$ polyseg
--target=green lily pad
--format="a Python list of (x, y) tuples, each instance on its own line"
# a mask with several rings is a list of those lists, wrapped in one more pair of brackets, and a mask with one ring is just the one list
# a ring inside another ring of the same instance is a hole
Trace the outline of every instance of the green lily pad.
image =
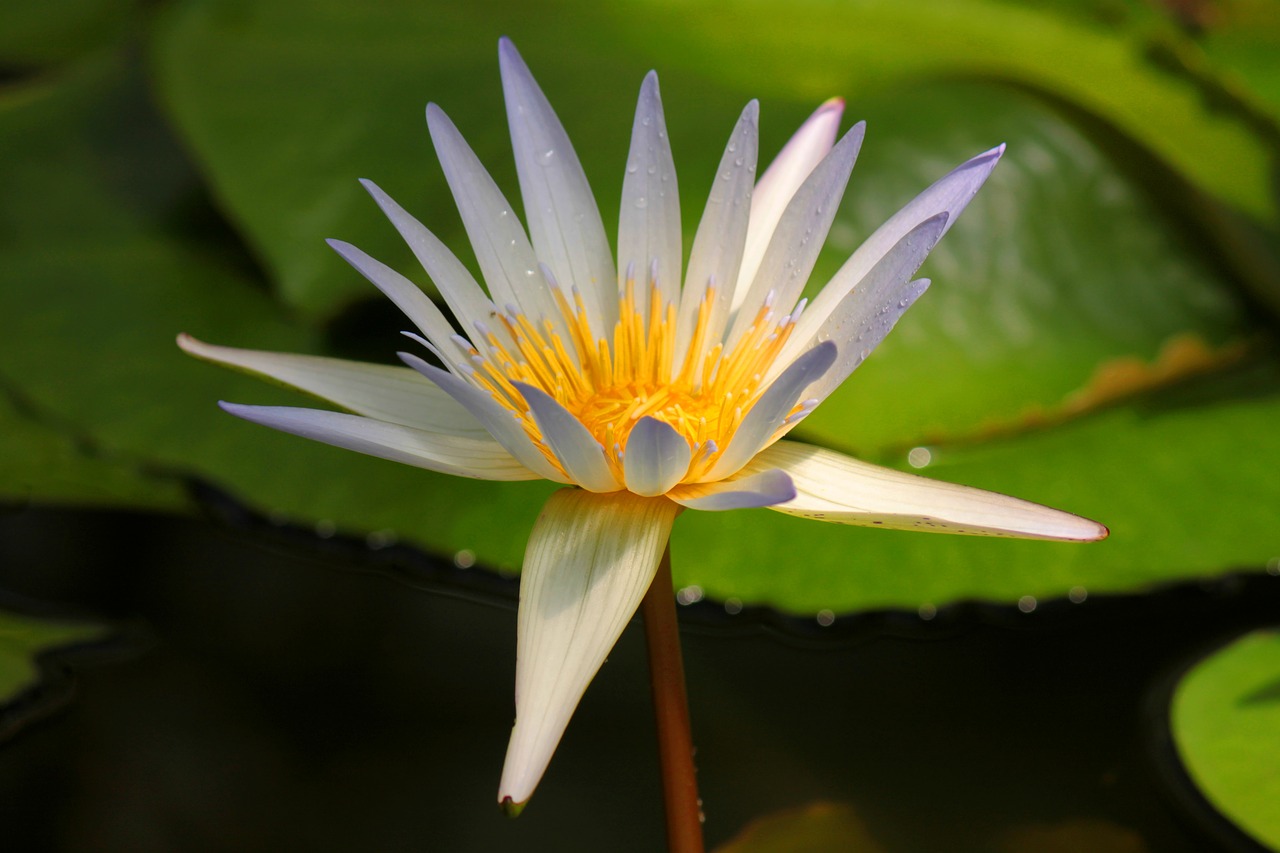
[[(729, 11), (715, 2), (592, 4), (565, 0), (532, 11), (518, 4), (438, 6), (425, 15), (419, 3), (402, 1), (355, 7), (337, 1), (253, 4), (235, 0), (190, 0), (165, 15), (154, 54), (165, 105), (208, 174), (219, 201), (269, 270), (285, 302), (313, 314), (330, 314), (363, 293), (362, 285), (323, 262), (314, 249), (317, 236), (340, 236), (397, 267), (410, 258), (355, 185), (356, 177), (371, 177), (419, 212), (449, 244), (460, 232), (442, 179), (432, 160), (420, 110), (428, 99), (442, 103), (502, 185), (514, 188), (494, 56), (495, 19), (520, 46), (563, 118), (600, 198), (602, 210), (616, 210), (632, 102), (644, 70), (660, 68), (677, 167), (688, 188), (708, 184), (720, 152), (708, 140), (724, 139), (741, 104), (753, 96), (766, 99), (763, 151), (775, 151), (798, 120), (820, 101), (838, 93), (862, 99), (895, 96), (899, 87), (921, 80), (993, 79), (1036, 90), (1113, 126), (1195, 185), (1274, 227), (1275, 199), (1267, 187), (1275, 149), (1242, 115), (1205, 104), (1199, 84), (1148, 61), (1145, 38), (1033, 8), (979, 0), (903, 4), (881, 0), (837, 4), (815, 0), (781, 11), (765, 2), (746, 2)], [(685, 222), (696, 222), (705, 194), (685, 191)]]
[(169, 508), (182, 502), (177, 482), (146, 476), (140, 469), (140, 460), (125, 459), (101, 451), (72, 432), (41, 422), (38, 413), (22, 410), (0, 395), (0, 433), (3, 437), (3, 450), (0, 455), (0, 494), (6, 502), (24, 503), (33, 501), (107, 507)]
[(1280, 751), (1280, 632), (1260, 630), (1236, 640), (1193, 667), (1177, 686), (1170, 713), (1173, 736), (1182, 760), (1194, 782), (1213, 806), (1257, 841), (1273, 849), (1280, 849), (1280, 813), (1275, 806), (1280, 797), (1280, 780), (1275, 771), (1275, 757)]
[(86, 624), (43, 620), (0, 610), (0, 707), (12, 702), (39, 682), (40, 673), (35, 659), (42, 653), (102, 638), (105, 632), (101, 626)]
[(801, 427), (808, 440), (864, 454), (995, 431), (1017, 430), (1086, 411), (1116, 396), (1228, 363), (1254, 331), (1234, 277), (1207, 261), (1204, 247), (1184, 237), (1185, 225), (1168, 215), (1096, 145), (1035, 98), (995, 86), (935, 85), (901, 89), (895, 96), (862, 98), (855, 106), (868, 121), (868, 138), (810, 287), (814, 293), (866, 236), (952, 164), (1003, 141), (1009, 148), (991, 178), (919, 273), (935, 282), (862, 368)]

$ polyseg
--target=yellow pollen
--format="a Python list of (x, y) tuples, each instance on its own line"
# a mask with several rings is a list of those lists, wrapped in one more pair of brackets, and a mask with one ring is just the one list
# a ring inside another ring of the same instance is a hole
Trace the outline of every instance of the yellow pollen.
[(514, 352), (492, 333), (487, 335), (488, 352), (479, 359), (471, 380), (519, 418), (524, 429), (555, 467), (562, 470), (514, 383), (521, 382), (540, 388), (573, 414), (601, 444), (618, 482), (623, 481), (622, 459), (631, 430), (642, 417), (651, 416), (666, 423), (687, 439), (694, 454), (685, 482), (694, 482), (712, 466), (763, 391), (760, 384), (784, 346), (795, 324), (775, 320), (770, 306), (761, 307), (753, 323), (727, 353), (722, 342), (710, 343), (715, 287), (708, 286), (699, 308), (687, 356), (676, 365), (677, 313), (674, 304), (663, 304), (655, 281), (648, 286), (647, 312), (640, 311), (634, 278), (627, 281), (620, 297), (619, 317), (610, 340), (591, 328), (580, 295), (574, 291), (572, 304), (557, 288), (553, 294), (569, 337), (564, 341), (549, 318), (536, 322), (522, 315), (500, 317), (514, 348)]

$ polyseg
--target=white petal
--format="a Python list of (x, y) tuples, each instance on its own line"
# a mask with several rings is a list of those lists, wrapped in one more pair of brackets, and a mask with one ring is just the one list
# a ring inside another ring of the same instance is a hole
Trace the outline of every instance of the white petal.
[[(448, 248), (415, 218), (409, 214), (374, 183), (368, 180), (361, 180), (362, 185), (395, 227), (436, 286), (445, 302), (461, 324), (465, 334), (475, 340), (476, 321), (486, 324), (507, 345), (511, 344), (504, 327), (490, 320), (496, 308), (466, 268)], [(486, 350), (485, 341), (479, 340), (478, 347), (482, 352)]]
[(843, 524), (964, 534), (1075, 541), (1094, 541), (1108, 536), (1107, 528), (1085, 518), (993, 492), (930, 479), (866, 463), (829, 450), (783, 440), (764, 451), (746, 467), (747, 471), (778, 467), (788, 471), (799, 493), (793, 501), (771, 507), (779, 512)]
[(554, 467), (535, 445), (514, 414), (492, 398), (490, 394), (410, 353), (401, 352), (397, 355), (408, 365), (432, 381), (476, 418), (496, 441), (523, 465), (545, 479), (560, 483), (569, 483), (568, 478)]
[(853, 254), (812, 302), (800, 320), (796, 333), (812, 334), (816, 329), (844, 298), (882, 258), (910, 232), (922, 223), (940, 214), (948, 215), (942, 233), (949, 229), (991, 173), (1004, 150), (1002, 145), (964, 163), (935, 183), (910, 202), (876, 230)]
[(530, 798), (584, 692), (638, 607), (653, 578), (679, 507), (664, 498), (642, 498), (623, 491), (603, 496), (579, 490), (562, 490), (552, 495), (533, 528), (522, 569), (518, 627), (516, 716), (500, 784), (499, 803), (518, 806)]
[(249, 421), (303, 437), (385, 459), (458, 476), (492, 480), (535, 480), (538, 475), (526, 468), (492, 440), (437, 434), (355, 415), (311, 409), (263, 406), (250, 406), (221, 402), (220, 406), (229, 413)]
[(499, 43), (499, 59), (508, 119), (525, 213), (538, 258), (549, 266), (561, 283), (578, 288), (596, 333), (611, 333), (617, 317), (614, 264), (594, 195), (565, 130), (513, 44), (504, 37)]
[(793, 499), (797, 493), (791, 479), (783, 470), (769, 469), (730, 480), (682, 486), (668, 493), (667, 497), (688, 508), (706, 511), (716, 511), (773, 506)]
[[(868, 273), (863, 282), (846, 297), (827, 318), (814, 337), (818, 340), (833, 340), (841, 349), (835, 367), (814, 387), (812, 397), (822, 400), (838, 387), (882, 341), (900, 318), (929, 285), (928, 279), (912, 281), (912, 277), (943, 232), (946, 214), (939, 215), (923, 223), (907, 235)], [(797, 326), (796, 335), (803, 331)]]
[(324, 357), (233, 348), (207, 344), (183, 333), (177, 341), (183, 350), (199, 358), (266, 377), (335, 404), (357, 414), (432, 432), (479, 439), (490, 437), (481, 424), (467, 411), (435, 385), (414, 371), (404, 367), (364, 363)]
[(624, 473), (627, 490), (644, 497), (662, 495), (678, 484), (687, 472), (691, 461), (691, 449), (687, 440), (671, 426), (653, 417), (643, 417), (637, 423), (628, 437), (624, 458)]
[(715, 296), (704, 349), (720, 341), (732, 302), (732, 289), (738, 278), (746, 237), (758, 147), (758, 103), (753, 100), (745, 108), (728, 142), (716, 173), (707, 203), (694, 240), (679, 309), (676, 354), (673, 369), (678, 373), (691, 346), (697, 317), (709, 283), (715, 284)]
[(619, 292), (624, 291), (627, 268), (634, 269), (640, 312), (648, 320), (648, 290), (651, 265), (656, 265), (656, 281), (661, 297), (659, 305), (679, 304), (683, 252), (680, 225), (680, 212), (676, 176), (665, 123), (656, 74), (651, 71), (645, 78), (640, 91), (623, 185), (618, 234)]
[(808, 280), (835, 216), (862, 143), (866, 124), (859, 121), (812, 172), (792, 198), (773, 233), (754, 280), (735, 307), (741, 307), (732, 323), (730, 335), (726, 336), (726, 349), (732, 348), (755, 320), (758, 309), (770, 294), (781, 309), (787, 312), (796, 303)]
[(821, 343), (798, 358), (775, 380), (748, 412), (717, 460), (701, 479), (708, 482), (723, 479), (734, 474), (771, 441), (806, 390), (830, 368), (837, 357), (837, 346), (829, 341)]
[(835, 141), (844, 106), (842, 98), (832, 98), (821, 105), (793, 135), (757, 182), (753, 192), (747, 240), (733, 304), (734, 310), (739, 306), (753, 280), (779, 220), (794, 194), (816, 166), (830, 151)]
[(834, 340), (841, 350), (836, 368), (825, 377), (815, 398), (824, 399), (869, 355), (929, 284), (927, 279), (912, 283), (911, 277), (923, 262), (945, 229), (947, 215), (943, 213), (923, 222), (902, 238), (842, 300), (819, 317), (810, 309), (800, 317), (774, 365), (766, 373), (766, 382), (780, 372), (780, 366), (815, 343), (826, 340)]
[(331, 238), (328, 243), (339, 255), (364, 276), (397, 305), (401, 310), (441, 352), (445, 352), (451, 337), (455, 334), (453, 328), (440, 310), (418, 286), (399, 273), (350, 244)]
[(610, 470), (603, 447), (578, 419), (554, 399), (539, 389), (524, 383), (513, 382), (529, 406), (546, 443), (559, 460), (573, 482), (592, 492), (611, 492), (622, 488)]
[(437, 105), (429, 104), (427, 108), (428, 126), (440, 161), (491, 296), (504, 313), (510, 306), (522, 313), (541, 330), (541, 320), (550, 320), (555, 331), (568, 341), (568, 336), (561, 312), (539, 267), (538, 259), (509, 203), (452, 122)]

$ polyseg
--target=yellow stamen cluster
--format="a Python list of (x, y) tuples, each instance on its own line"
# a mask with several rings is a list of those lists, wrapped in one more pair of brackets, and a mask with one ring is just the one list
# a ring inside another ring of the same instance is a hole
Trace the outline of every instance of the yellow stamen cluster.
[(729, 352), (721, 342), (710, 343), (716, 288), (708, 285), (698, 312), (686, 357), (676, 366), (677, 314), (674, 304), (663, 305), (656, 282), (648, 287), (647, 314), (640, 311), (634, 279), (629, 279), (620, 298), (619, 317), (611, 340), (594, 337), (580, 296), (575, 293), (572, 306), (559, 288), (552, 288), (570, 338), (564, 342), (550, 319), (543, 318), (540, 327), (523, 315), (501, 316), (515, 351), (490, 330), (485, 337), (486, 355), (471, 349), (475, 382), (520, 418), (525, 430), (554, 465), (560, 466), (513, 381), (540, 387), (575, 416), (602, 445), (615, 476), (622, 482), (622, 459), (631, 430), (640, 419), (649, 415), (670, 425), (687, 439), (695, 456), (684, 482), (693, 482), (708, 469), (763, 392), (760, 383), (782, 349), (793, 327), (789, 316), (776, 320), (769, 304), (761, 307), (754, 321)]

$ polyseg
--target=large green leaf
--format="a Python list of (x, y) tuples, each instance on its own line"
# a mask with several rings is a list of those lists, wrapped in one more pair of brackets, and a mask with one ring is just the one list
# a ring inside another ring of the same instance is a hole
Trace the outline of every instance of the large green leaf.
[(1132, 378), (1157, 383), (1232, 358), (1232, 346), (1253, 334), (1232, 278), (1204, 259), (1204, 246), (1186, 238), (1182, 223), (1161, 210), (1095, 144), (1033, 98), (1003, 88), (968, 85), (905, 87), (890, 97), (866, 97), (855, 105), (869, 123), (868, 139), (810, 288), (815, 292), (864, 237), (946, 168), (1003, 140), (1010, 148), (988, 183), (920, 272), (936, 282), (857, 375), (804, 425), (802, 433), (818, 442), (863, 452), (1034, 424), (1089, 408), (1122, 389), (1113, 383)]
[(1272, 849), (1280, 849), (1280, 813), (1275, 806), (1280, 797), (1280, 776), (1275, 771), (1275, 756), (1280, 753), (1280, 635), (1273, 631), (1260, 631), (1244, 636), (1202, 661), (1183, 677), (1175, 692), (1171, 712), (1173, 736), (1190, 775), (1210, 802), (1243, 830)]
[[(782, 139), (792, 119), (834, 93), (862, 99), (920, 79), (998, 79), (1041, 91), (1116, 128), (1201, 188), (1274, 225), (1276, 204), (1267, 181), (1276, 152), (1243, 115), (1206, 106), (1199, 83), (1148, 61), (1146, 40), (1039, 10), (980, 0), (904, 4), (882, 0), (842, 3), (815, 0), (781, 9), (766, 2), (635, 2), (600, 4), (563, 0), (534, 9), (506, 2), (428, 5), (410, 0), (354, 7), (337, 1), (249, 4), (234, 0), (192, 0), (174, 6), (155, 51), (163, 94), (180, 128), (208, 171), (219, 199), (273, 274), (286, 301), (309, 312), (329, 312), (358, 295), (357, 285), (316, 256), (315, 236), (342, 236), (393, 262), (408, 256), (371, 214), (354, 178), (373, 177), (405, 200), (428, 198), (427, 225), (456, 235), (439, 172), (423, 170), (429, 151), (420, 110), (426, 99), (437, 100), (452, 113), (484, 161), (512, 186), (493, 47), (498, 25), (520, 45), (566, 123), (607, 210), (615, 209), (627, 134), (627, 113), (643, 71), (654, 65), (662, 71), (672, 138), (681, 175), (706, 181), (719, 153), (708, 141), (725, 137), (737, 109), (749, 96), (766, 98), (765, 151)], [(701, 211), (699, 193), (684, 193), (686, 222)]]

